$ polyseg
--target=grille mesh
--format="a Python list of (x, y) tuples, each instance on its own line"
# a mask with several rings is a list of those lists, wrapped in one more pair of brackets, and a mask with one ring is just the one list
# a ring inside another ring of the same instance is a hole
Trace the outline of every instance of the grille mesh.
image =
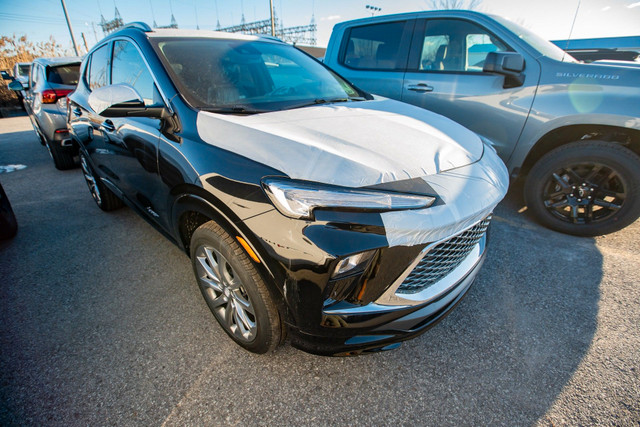
[(486, 232), (492, 216), (488, 216), (482, 221), (460, 234), (440, 243), (432, 248), (422, 259), (407, 277), (399, 287), (396, 293), (403, 294), (413, 294), (421, 291), (431, 286), (443, 278), (460, 265)]

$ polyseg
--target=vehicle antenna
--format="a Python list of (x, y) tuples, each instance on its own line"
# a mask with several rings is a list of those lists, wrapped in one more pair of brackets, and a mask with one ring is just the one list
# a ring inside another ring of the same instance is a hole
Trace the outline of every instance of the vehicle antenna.
[(562, 60), (563, 62), (566, 55), (566, 50), (568, 49), (572, 34), (576, 20), (580, 6), (582, 0), (578, 0), (578, 1), (572, 24), (570, 30), (568, 39), (565, 47), (563, 56)]

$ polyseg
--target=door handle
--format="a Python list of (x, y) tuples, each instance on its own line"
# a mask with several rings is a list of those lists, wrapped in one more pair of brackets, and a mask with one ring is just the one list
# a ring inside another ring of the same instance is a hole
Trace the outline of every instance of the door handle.
[(72, 111), (74, 115), (79, 117), (80, 116), (82, 115), (82, 111), (79, 109), (81, 108), (75, 107)]
[(105, 130), (109, 132), (113, 132), (115, 131), (115, 127), (111, 121), (109, 120), (105, 120), (101, 125), (101, 127)]
[(421, 83), (413, 85), (408, 85), (406, 89), (417, 92), (430, 92), (434, 90), (434, 88), (424, 83)]

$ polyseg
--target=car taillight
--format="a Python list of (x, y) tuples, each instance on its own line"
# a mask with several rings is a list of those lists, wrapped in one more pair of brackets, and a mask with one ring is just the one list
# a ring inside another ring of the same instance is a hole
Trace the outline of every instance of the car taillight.
[(60, 98), (64, 98), (74, 90), (68, 89), (58, 89), (56, 90), (48, 89), (41, 92), (42, 103), (47, 104), (51, 104), (56, 102)]

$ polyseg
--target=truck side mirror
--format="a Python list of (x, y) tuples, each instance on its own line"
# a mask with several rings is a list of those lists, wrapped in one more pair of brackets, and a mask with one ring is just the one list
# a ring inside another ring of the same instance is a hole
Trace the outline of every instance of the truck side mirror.
[(489, 52), (485, 60), (483, 70), (485, 72), (500, 74), (505, 76), (504, 88), (509, 88), (522, 86), (524, 82), (524, 74), (522, 73), (525, 68), (525, 62), (524, 58), (521, 54), (514, 52)]

